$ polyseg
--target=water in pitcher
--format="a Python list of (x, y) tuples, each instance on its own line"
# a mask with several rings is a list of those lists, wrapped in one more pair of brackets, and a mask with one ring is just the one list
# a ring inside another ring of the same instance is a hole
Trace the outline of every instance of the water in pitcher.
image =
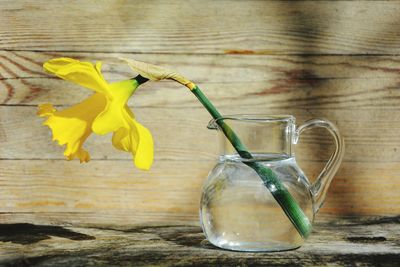
[[(271, 247), (267, 251), (275, 251), (298, 248), (304, 241), (284, 212), (255, 171), (243, 163), (237, 155), (221, 156), (219, 162), (210, 173), (204, 187), (200, 213), (202, 225), (209, 241), (219, 247), (233, 250), (258, 251)], [(275, 154), (262, 154), (263, 161), (259, 162), (272, 169), (299, 204), (312, 222), (313, 216), (311, 195), (308, 188), (308, 181), (297, 165), (294, 158)]]

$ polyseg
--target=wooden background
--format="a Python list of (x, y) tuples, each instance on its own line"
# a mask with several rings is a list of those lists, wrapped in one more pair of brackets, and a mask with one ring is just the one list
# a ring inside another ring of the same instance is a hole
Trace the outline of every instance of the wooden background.
[[(223, 113), (294, 114), (299, 123), (315, 117), (325, 117), (338, 125), (346, 140), (346, 152), (343, 164), (333, 182), (321, 213), (335, 215), (395, 215), (400, 213), (400, 10), (400, 2), (304, 1), (85, 1), (68, 2), (62, 1), (0, 1), (0, 221), (54, 221), (66, 223), (136, 223), (177, 221), (196, 222), (202, 183), (217, 158), (216, 133), (205, 129), (210, 116), (186, 89), (172, 82), (150, 83), (141, 87), (130, 103), (138, 119), (153, 132), (156, 148), (154, 165), (150, 172), (136, 171), (128, 154), (117, 152), (111, 147), (110, 136), (91, 137), (86, 146), (94, 159), (89, 163), (81, 166), (78, 161), (68, 162), (63, 159), (62, 148), (51, 142), (50, 132), (35, 115), (38, 103), (51, 102), (61, 109), (76, 103), (91, 93), (87, 90), (42, 73), (41, 64), (52, 57), (66, 56), (89, 61), (103, 60), (106, 79), (111, 81), (133, 77), (129, 68), (118, 61), (120, 55), (174, 68), (196, 82)], [(306, 133), (301, 139), (297, 152), (301, 166), (311, 179), (317, 175), (332, 150), (331, 137), (323, 130)]]

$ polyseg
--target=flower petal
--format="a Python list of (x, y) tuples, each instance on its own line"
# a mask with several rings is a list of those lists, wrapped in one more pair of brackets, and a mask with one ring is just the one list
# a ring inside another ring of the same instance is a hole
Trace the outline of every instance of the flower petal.
[(46, 117), (48, 118), (43, 124), (48, 126), (52, 130), (53, 140), (57, 140), (60, 145), (67, 145), (64, 154), (68, 160), (79, 158), (81, 162), (86, 162), (90, 160), (89, 153), (82, 148), (83, 143), (92, 132), (91, 128), (93, 120), (104, 108), (106, 101), (105, 97), (99, 93), (95, 93), (90, 97), (82, 102), (70, 108), (58, 112), (51, 104), (47, 104), (39, 105), (39, 109), (37, 114), (41, 117)]
[(108, 97), (112, 97), (109, 92), (108, 84), (101, 73), (101, 62), (99, 62), (94, 65), (89, 62), (81, 62), (77, 60), (69, 58), (57, 58), (48, 61), (43, 64), (44, 69), (48, 72), (53, 74), (61, 78), (75, 83), (87, 88), (103, 94)]
[(123, 117), (123, 110), (117, 102), (112, 101), (107, 103), (105, 109), (97, 116), (93, 123), (92, 128), (93, 132), (100, 135), (103, 135), (108, 133), (117, 131), (119, 128), (123, 127), (127, 128), (128, 126)]
[(137, 138), (131, 138), (130, 133), (131, 133), (130, 129), (126, 128), (121, 128), (114, 132), (112, 139), (112, 143), (113, 145), (116, 149), (128, 152), (134, 150), (136, 151), (137, 143), (137, 141), (136, 143)]
[(44, 70), (49, 73), (55, 74), (57, 72), (61, 69), (71, 64), (79, 63), (79, 61), (71, 58), (56, 58), (48, 61), (43, 64)]
[(153, 144), (153, 139), (151, 134), (149, 130), (137, 122), (135, 120), (134, 122), (136, 125), (137, 132), (139, 137), (139, 141), (135, 152), (132, 151), (132, 155), (134, 156), (134, 160), (136, 167), (140, 169), (149, 170), (153, 162), (154, 155)]
[(134, 159), (134, 162), (137, 168), (147, 170), (151, 167), (153, 160), (154, 155), (153, 140), (152, 136), (149, 130), (143, 126), (135, 120), (132, 113), (126, 105), (125, 108), (124, 117), (128, 126), (129, 124), (128, 128), (121, 128), (114, 133), (112, 140), (114, 147), (120, 150), (126, 151), (130, 151)]
[(107, 100), (107, 104), (105, 108), (98, 116), (93, 123), (92, 129), (96, 134), (103, 135), (108, 133), (117, 131), (122, 127), (128, 128), (129, 126), (127, 122), (124, 117), (125, 110), (125, 106), (129, 98), (133, 93), (139, 85), (136, 81), (128, 80), (115, 83), (109, 84), (109, 89), (112, 96), (112, 100)]

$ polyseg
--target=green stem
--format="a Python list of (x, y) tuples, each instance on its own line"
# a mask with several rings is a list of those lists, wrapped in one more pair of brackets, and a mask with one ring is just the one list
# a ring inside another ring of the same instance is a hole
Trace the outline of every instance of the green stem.
[[(251, 161), (244, 161), (243, 163), (255, 170), (271, 193), (295, 227), (301, 236), (304, 238), (308, 237), (311, 231), (311, 223), (297, 202), (272, 170), (257, 162)], [(216, 121), (216, 122), (222, 130), (225, 135), (241, 157), (247, 159), (252, 159), (253, 157), (235, 133), (223, 120), (217, 120), (223, 117), (208, 99), (202, 92), (198, 86), (195, 86), (191, 91), (198, 99)]]

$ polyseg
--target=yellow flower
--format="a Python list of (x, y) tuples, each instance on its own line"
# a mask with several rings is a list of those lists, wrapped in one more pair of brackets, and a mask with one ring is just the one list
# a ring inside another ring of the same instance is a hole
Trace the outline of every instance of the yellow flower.
[(44, 123), (52, 130), (53, 136), (53, 140), (58, 140), (60, 145), (67, 145), (64, 154), (68, 160), (79, 158), (81, 162), (86, 162), (90, 160), (89, 153), (82, 148), (84, 142), (92, 132), (101, 135), (113, 132), (112, 143), (115, 148), (132, 153), (136, 167), (148, 170), (153, 162), (153, 140), (150, 131), (136, 121), (134, 115), (128, 107), (127, 102), (129, 98), (140, 84), (135, 80), (129, 80), (108, 84), (101, 73), (101, 63), (97, 62), (94, 66), (91, 62), (82, 62), (69, 58), (57, 58), (45, 62), (43, 66), (46, 71), (66, 80), (70, 81), (92, 90), (96, 92), (89, 98), (70, 108), (58, 112), (51, 104), (45, 104), (39, 105), (38, 116), (48, 118)]

